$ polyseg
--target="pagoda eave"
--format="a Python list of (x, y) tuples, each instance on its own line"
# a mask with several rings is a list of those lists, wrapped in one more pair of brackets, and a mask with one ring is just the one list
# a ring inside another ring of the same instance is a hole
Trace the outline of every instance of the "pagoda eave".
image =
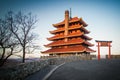
[(96, 51), (89, 48), (87, 48), (86, 51), (87, 52), (93, 53), (96, 52)]
[(84, 36), (87, 40), (91, 40), (93, 39), (89, 37), (84, 34), (83, 33), (83, 38)]
[(49, 49), (43, 52), (44, 53), (65, 53), (78, 52), (93, 52), (95, 51), (91, 49), (81, 45), (73, 47), (61, 48), (55, 48)]
[(85, 26), (82, 26), (81, 29), (85, 31), (85, 34), (89, 34), (91, 32), (89, 31), (88, 30), (83, 27)]
[(84, 42), (83, 40), (83, 42), (79, 42), (73, 43), (66, 43), (62, 44), (61, 42), (61, 44), (49, 45), (44, 45), (47, 47), (59, 46), (65, 45), (69, 45), (80, 44)]
[(41, 53), (49, 54), (52, 53), (52, 54), (56, 53), (54, 54), (59, 53), (73, 53), (80, 52), (78, 53), (83, 52), (85, 52), (85, 48), (84, 50), (74, 51), (75, 50), (71, 51), (60, 51), (62, 52), (58, 51), (52, 51), (54, 52), (50, 51), (45, 51)]
[[(89, 25), (85, 23), (82, 18), (74, 17), (73, 19), (72, 17), (69, 21), (69, 23), (77, 22), (81, 22), (84, 26), (85, 27)], [(65, 25), (65, 20), (62, 21), (62, 22), (54, 24), (52, 24), (54, 27), (58, 28), (59, 25)]]
[(83, 22), (84, 27), (88, 26), (89, 25), (85, 23), (82, 18), (79, 18), (79, 20), (82, 24)]
[(75, 51), (74, 50), (70, 51), (45, 51), (41, 53), (47, 54), (51, 54), (62, 53), (82, 53), (83, 52), (92, 53), (96, 52), (96, 51), (89, 48), (86, 49), (85, 47), (83, 50), (79, 50)]
[(91, 47), (95, 45), (90, 43), (86, 41), (83, 43)]
[(60, 39), (67, 37), (71, 37), (80, 36), (84, 34), (83, 32), (76, 32), (78, 33), (70, 34), (65, 36), (63, 35), (55, 36), (48, 38), (47, 39), (51, 41), (53, 40)]

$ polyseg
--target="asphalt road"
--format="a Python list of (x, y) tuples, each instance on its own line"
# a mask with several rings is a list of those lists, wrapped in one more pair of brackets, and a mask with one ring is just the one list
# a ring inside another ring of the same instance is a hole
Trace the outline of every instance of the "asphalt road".
[(52, 66), (48, 66), (33, 74), (25, 78), (25, 80), (44, 80), (44, 79), (49, 72), (57, 66), (55, 65), (50, 65)]
[(120, 80), (120, 60), (99, 60), (101, 61), (95, 60), (91, 60), (89, 61), (79, 61), (68, 63), (65, 64), (60, 67), (54, 72), (52, 74), (47, 80)]

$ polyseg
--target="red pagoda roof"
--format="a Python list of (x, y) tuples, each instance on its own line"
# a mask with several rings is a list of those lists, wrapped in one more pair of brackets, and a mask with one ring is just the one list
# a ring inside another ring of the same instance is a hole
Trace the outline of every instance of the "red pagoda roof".
[[(88, 25), (81, 19), (83, 18), (74, 17), (70, 19), (69, 22), (70, 23), (79, 21), (79, 22), (83, 24), (84, 28), (85, 27)], [(65, 24), (65, 20), (61, 22), (56, 24), (53, 24), (54, 27), (58, 27), (60, 25), (64, 25)]]
[(73, 39), (66, 42), (64, 40), (56, 41), (53, 42), (47, 45), (44, 45), (47, 47), (54, 46), (67, 45), (75, 44), (79, 44), (84, 42), (84, 40), (80, 38), (81, 39)]
[(52, 34), (53, 34), (57, 32), (61, 32), (65, 30), (64, 28), (59, 28), (59, 29), (51, 31), (48, 31)]
[(64, 48), (53, 48), (43, 52), (41, 53), (50, 53), (48, 54), (53, 53), (68, 53), (81, 52), (95, 52), (95, 51), (91, 49), (81, 45), (77, 46), (76, 46)]
[(84, 43), (85, 44), (89, 46), (94, 46), (94, 45), (80, 38), (81, 39), (73, 39), (66, 42), (63, 40), (55, 41), (47, 45), (44, 46), (48, 47), (55, 46), (65, 45), (78, 44)]
[[(84, 33), (89, 33), (89, 31), (84, 28), (83, 27), (82, 29), (83, 25), (75, 25), (70, 27), (69, 26), (68, 30), (79, 29), (80, 28), (86, 32)], [(61, 32), (65, 30), (64, 28), (59, 28), (57, 29), (52, 31), (48, 31), (52, 34), (57, 33), (57, 32)]]
[(83, 32), (75, 32), (77, 33), (72, 33), (66, 36), (64, 35), (56, 35), (52, 37), (46, 39), (50, 40), (61, 39), (62, 38), (69, 37), (80, 36), (84, 34)]

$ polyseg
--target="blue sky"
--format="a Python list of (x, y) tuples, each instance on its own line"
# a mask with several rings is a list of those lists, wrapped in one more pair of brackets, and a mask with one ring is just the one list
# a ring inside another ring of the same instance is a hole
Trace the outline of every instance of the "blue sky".
[[(7, 11), (11, 10), (15, 12), (21, 11), (25, 13), (33, 12), (32, 13), (32, 14), (37, 16), (38, 21), (36, 25), (36, 29), (33, 31), (35, 32), (39, 35), (39, 39), (37, 42), (41, 47), (41, 51), (46, 49), (43, 45), (48, 43), (50, 42), (46, 40), (47, 37), (51, 37), (52, 35), (49, 34), (49, 31), (56, 29), (51, 25), (62, 21), (64, 18), (64, 14), (65, 10), (72, 8), (72, 17), (79, 16), (77, 17), (82, 17), (83, 19), (88, 25), (87, 29), (92, 32), (91, 33), (87, 35), (93, 38), (91, 42), (95, 44), (95, 46), (92, 48), (96, 50), (98, 50), (97, 49), (96, 45), (95, 40), (111, 40), (113, 41), (112, 46), (112, 54), (120, 54), (120, 35), (119, 37), (120, 31), (120, 1), (118, 0), (0, 0), (0, 16), (2, 17)], [(108, 49), (106, 48), (101, 48), (101, 52), (102, 54), (106, 54), (108, 51)]]

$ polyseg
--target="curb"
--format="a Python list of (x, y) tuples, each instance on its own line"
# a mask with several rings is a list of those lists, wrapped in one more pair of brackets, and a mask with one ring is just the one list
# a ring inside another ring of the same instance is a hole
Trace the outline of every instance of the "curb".
[(48, 73), (42, 80), (46, 80), (51, 76), (53, 72), (61, 66), (65, 64), (66, 63), (63, 63), (57, 66)]

